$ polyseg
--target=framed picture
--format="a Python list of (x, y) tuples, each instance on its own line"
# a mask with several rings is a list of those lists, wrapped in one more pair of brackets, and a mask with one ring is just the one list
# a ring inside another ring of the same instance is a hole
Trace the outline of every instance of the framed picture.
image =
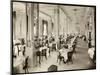
[(12, 47), (11, 52), (11, 67), (12, 74), (27, 74), (36, 73), (53, 72), (68, 71), (85, 70), (96, 69), (96, 6), (94, 5), (83, 5), (71, 4), (51, 3), (44, 2), (16, 1), (11, 1), (11, 23), (12, 21), (11, 28), (11, 40), (12, 38), (11, 47)]

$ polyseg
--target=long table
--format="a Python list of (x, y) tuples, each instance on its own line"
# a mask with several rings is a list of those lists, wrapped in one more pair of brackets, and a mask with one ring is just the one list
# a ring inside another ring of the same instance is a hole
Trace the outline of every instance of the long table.
[(46, 46), (42, 47), (40, 47), (39, 51), (42, 52), (45, 48), (46, 50), (46, 54), (48, 58), (49, 54), (49, 48)]
[(61, 55), (62, 56), (63, 56), (65, 61), (68, 60), (68, 52), (72, 51), (69, 49), (60, 49), (59, 51)]

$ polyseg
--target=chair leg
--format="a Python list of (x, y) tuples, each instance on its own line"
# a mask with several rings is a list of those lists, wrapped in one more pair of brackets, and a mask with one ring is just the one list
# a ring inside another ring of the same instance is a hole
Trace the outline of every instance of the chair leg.
[(47, 60), (47, 55), (45, 55), (45, 59)]
[(42, 54), (42, 59), (41, 59), (43, 62), (43, 56)]
[(25, 75), (26, 73), (26, 68), (25, 70)]
[(39, 64), (41, 64), (41, 57), (39, 55)]
[(27, 69), (27, 73), (30, 73), (28, 71), (28, 67)]

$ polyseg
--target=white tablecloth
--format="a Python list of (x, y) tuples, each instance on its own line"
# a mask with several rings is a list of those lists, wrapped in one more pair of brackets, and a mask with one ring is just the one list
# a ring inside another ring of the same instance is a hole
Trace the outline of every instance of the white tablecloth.
[(59, 51), (62, 57), (63, 56), (65, 61), (66, 60), (68, 59), (68, 52), (70, 52), (70, 50), (68, 49), (60, 49)]
[(93, 59), (94, 52), (95, 48), (89, 48), (88, 51), (88, 53), (91, 59)]
[(49, 48), (45, 46), (44, 47), (40, 47), (39, 51), (41, 51), (45, 49), (46, 49), (46, 53), (48, 57), (49, 55)]

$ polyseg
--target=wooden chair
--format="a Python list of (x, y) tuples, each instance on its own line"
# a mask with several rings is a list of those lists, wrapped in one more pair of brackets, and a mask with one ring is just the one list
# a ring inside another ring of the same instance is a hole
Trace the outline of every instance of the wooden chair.
[(40, 58), (39, 59), (39, 61), (38, 62), (40, 66), (41, 62), (41, 53), (42, 52), (38, 51), (36, 53), (36, 59)]
[(71, 62), (73, 65), (73, 51), (69, 52), (68, 53), (68, 58), (67, 63)]
[(23, 49), (24, 49), (22, 53), (23, 53), (23, 56), (25, 56), (26, 47), (24, 45)]
[(25, 73), (29, 72), (28, 69), (28, 62), (29, 56), (27, 56), (25, 60), (25, 65), (23, 66), (23, 70), (25, 70)]
[(59, 64), (61, 64), (61, 61), (65, 60), (64, 59), (63, 55), (62, 57), (59, 51), (58, 53), (57, 59), (57, 63), (59, 60)]
[(76, 49), (76, 45), (75, 42), (72, 46), (74, 54), (75, 53), (76, 53), (75, 47)]
[(47, 49), (43, 49), (41, 53), (42, 57), (42, 61), (44, 56), (47, 61), (47, 54), (46, 53)]
[(55, 50), (56, 52), (56, 44), (52, 44), (52, 50)]

